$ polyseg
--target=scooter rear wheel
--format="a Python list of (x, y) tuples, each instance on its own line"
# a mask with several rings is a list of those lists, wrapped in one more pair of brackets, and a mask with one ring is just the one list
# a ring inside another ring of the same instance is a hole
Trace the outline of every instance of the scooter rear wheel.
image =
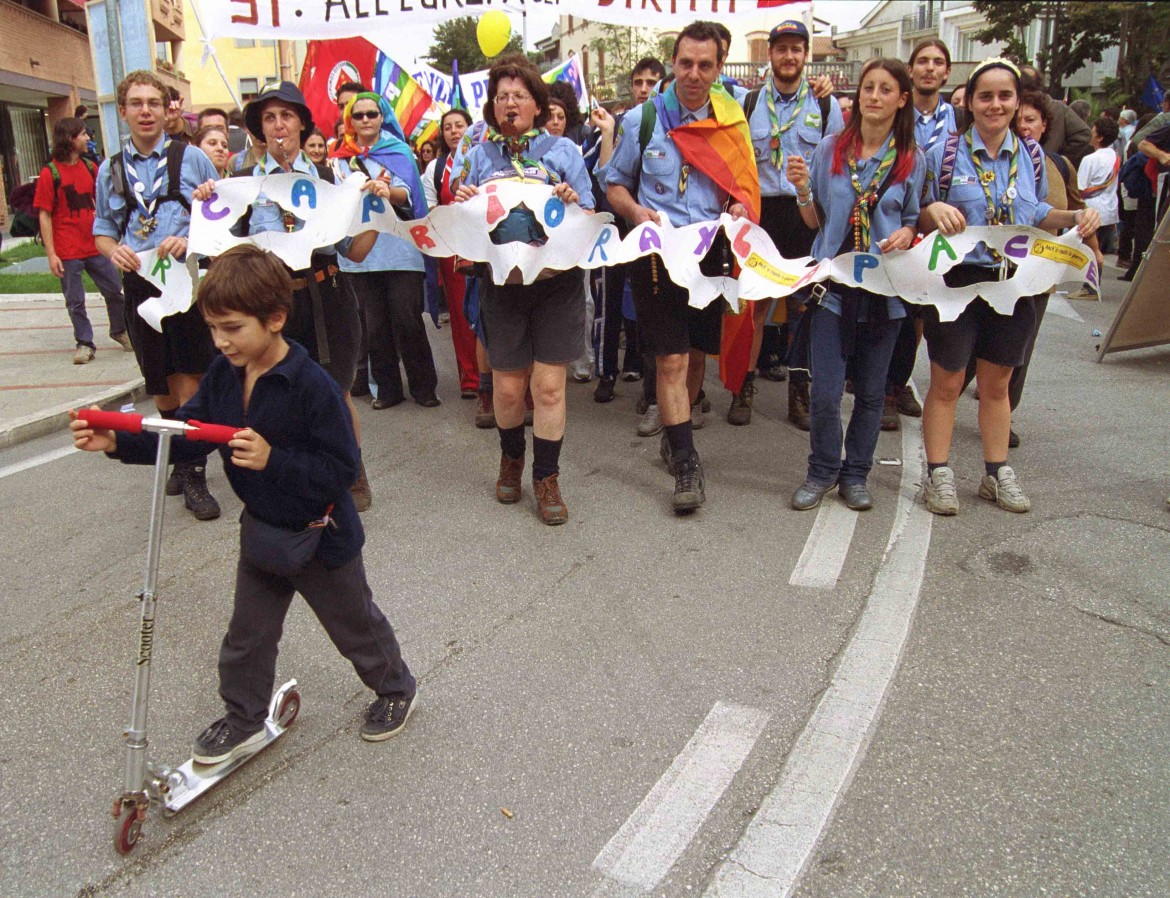
[(296, 689), (291, 689), (283, 698), (277, 710), (276, 720), (279, 725), (286, 728), (291, 726), (295, 721), (299, 713), (301, 705), (301, 699), (299, 693)]
[(123, 855), (129, 854), (133, 849), (141, 836), (142, 821), (139, 809), (133, 805), (128, 805), (123, 808), (116, 821), (115, 828), (115, 847), (118, 852)]

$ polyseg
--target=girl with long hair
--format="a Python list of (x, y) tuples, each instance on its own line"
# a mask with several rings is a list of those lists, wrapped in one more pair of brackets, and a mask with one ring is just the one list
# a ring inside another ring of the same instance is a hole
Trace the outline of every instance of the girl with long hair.
[[(848, 252), (881, 253), (906, 249), (913, 243), (925, 170), (922, 154), (915, 148), (911, 77), (900, 60), (874, 59), (864, 66), (854, 98), (853, 114), (842, 132), (823, 141), (814, 152), (810, 170), (802, 156), (790, 154), (786, 174), (797, 191), (797, 203), (805, 224), (818, 231), (812, 250), (815, 259), (831, 258)], [(835, 486), (850, 509), (867, 510), (874, 504), (866, 483), (880, 429), (887, 372), (905, 307), (899, 298), (875, 295), (863, 289), (832, 283), (810, 310), (809, 334), (810, 402), (810, 452), (806, 480), (792, 496), (792, 508), (805, 511), (816, 507)], [(849, 425), (843, 439), (840, 408), (848, 366), (852, 374), (855, 399)]]

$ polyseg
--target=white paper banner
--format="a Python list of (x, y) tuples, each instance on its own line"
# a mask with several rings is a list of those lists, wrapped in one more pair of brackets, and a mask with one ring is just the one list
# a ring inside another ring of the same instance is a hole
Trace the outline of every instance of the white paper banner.
[[(1063, 281), (1098, 282), (1094, 256), (1073, 231), (1059, 238), (1025, 226), (973, 227), (954, 237), (932, 234), (911, 250), (889, 254), (851, 253), (817, 262), (810, 258), (784, 259), (762, 227), (729, 217), (679, 228), (648, 223), (636, 227), (622, 240), (609, 214), (591, 215), (575, 204), (564, 205), (547, 186), (504, 181), (490, 184), (469, 202), (435, 208), (426, 219), (402, 222), (385, 202), (359, 190), (366, 178), (356, 173), (338, 186), (292, 174), (222, 180), (210, 201), (194, 204), (189, 244), (192, 251), (213, 256), (238, 243), (251, 242), (271, 250), (295, 270), (307, 267), (313, 249), (370, 229), (396, 235), (432, 257), (458, 256), (491, 265), (493, 279), (500, 284), (515, 270), (530, 284), (544, 269), (594, 268), (628, 262), (651, 253), (659, 253), (673, 282), (690, 291), (690, 305), (701, 308), (722, 295), (730, 302), (776, 298), (825, 279), (918, 303), (938, 306), (941, 320), (954, 320), (977, 294), (999, 311), (1010, 315), (1018, 297), (1039, 293)], [(1019, 266), (1010, 279), (954, 288), (946, 287), (942, 276), (982, 241)], [(302, 230), (267, 232), (248, 239), (232, 235), (229, 229), (261, 192), (305, 222)], [(542, 245), (492, 243), (492, 231), (516, 206), (530, 210), (547, 238)], [(704, 277), (699, 266), (722, 227), (742, 270), (739, 277)]]
[(162, 332), (162, 319), (169, 315), (183, 312), (190, 308), (194, 300), (194, 285), (199, 277), (195, 256), (189, 255), (185, 263), (170, 257), (159, 259), (156, 248), (138, 255), (142, 265), (138, 273), (161, 291), (161, 296), (147, 299), (138, 305), (138, 313), (155, 331)]
[(677, 30), (696, 19), (717, 19), (729, 24), (728, 17), (764, 14), (779, 21), (790, 16), (769, 0), (201, 0), (200, 8), (208, 40), (223, 37), (245, 38), (322, 39), (358, 36), (415, 25), (435, 24), (458, 16), (482, 14), (492, 8), (520, 10), (538, 8), (556, 15), (570, 15), (593, 21)]

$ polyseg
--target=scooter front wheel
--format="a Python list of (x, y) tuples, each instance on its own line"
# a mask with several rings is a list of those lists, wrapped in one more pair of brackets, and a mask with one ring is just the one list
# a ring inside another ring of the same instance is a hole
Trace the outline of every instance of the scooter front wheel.
[(123, 855), (129, 854), (133, 849), (141, 836), (142, 822), (146, 812), (134, 805), (124, 805), (116, 820), (114, 838), (116, 851)]
[(298, 716), (301, 705), (301, 698), (297, 689), (291, 689), (282, 699), (275, 715), (276, 721), (281, 727), (286, 728), (291, 726)]

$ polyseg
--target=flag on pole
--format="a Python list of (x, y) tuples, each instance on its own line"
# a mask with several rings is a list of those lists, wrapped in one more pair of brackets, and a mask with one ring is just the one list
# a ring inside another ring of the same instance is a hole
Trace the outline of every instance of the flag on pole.
[(450, 108), (466, 110), (468, 108), (459, 79), (458, 64), (457, 59), (452, 59), (452, 66), (451, 80), (452, 86), (450, 101)]
[(1151, 74), (1148, 78), (1140, 98), (1141, 102), (1156, 112), (1161, 111), (1165, 95), (1163, 88), (1158, 80)]
[(299, 83), (316, 126), (330, 139), (341, 115), (337, 108), (337, 87), (347, 82), (372, 83), (378, 49), (363, 38), (309, 41)]
[(555, 67), (542, 75), (542, 80), (549, 84), (559, 81), (568, 82), (574, 89), (578, 98), (578, 106), (580, 111), (585, 112), (589, 110), (588, 94), (579, 61), (579, 57), (574, 55), (565, 62)]
[(379, 53), (375, 69), (374, 82), (374, 91), (385, 97), (392, 106), (404, 133), (409, 140), (424, 116), (431, 107), (434, 100), (409, 74), (385, 54)]

